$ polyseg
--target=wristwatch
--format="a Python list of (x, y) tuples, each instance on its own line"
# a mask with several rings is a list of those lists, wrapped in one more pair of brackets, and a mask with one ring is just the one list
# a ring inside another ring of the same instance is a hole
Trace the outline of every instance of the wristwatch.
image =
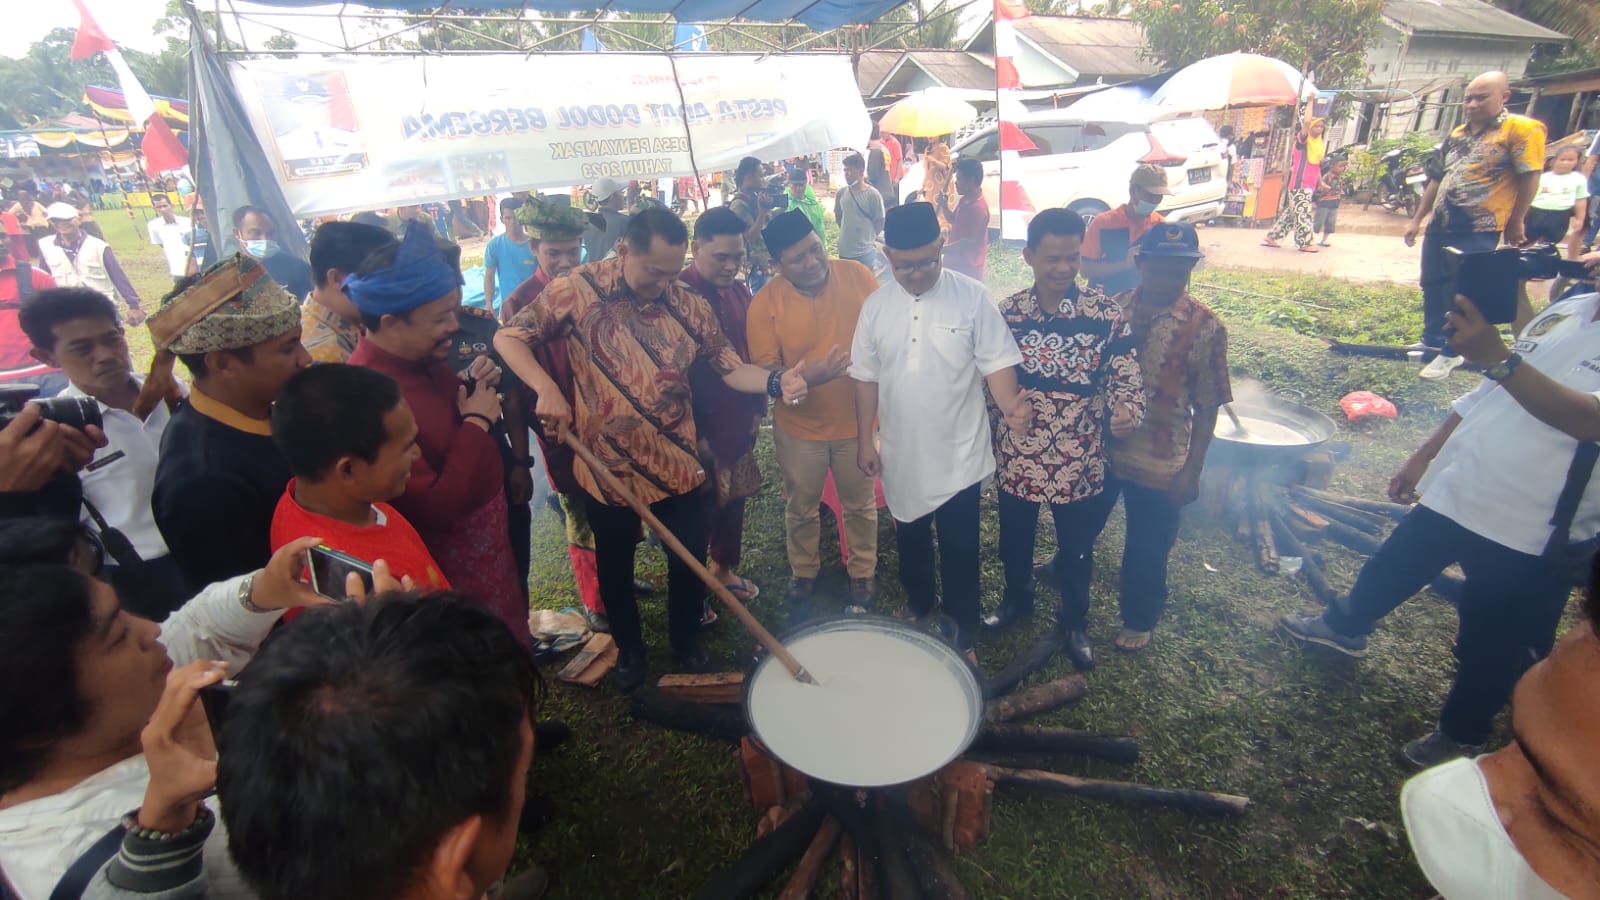
[(1521, 363), (1523, 359), (1520, 354), (1513, 352), (1504, 360), (1485, 368), (1485, 376), (1493, 381), (1500, 382), (1504, 381), (1512, 375)]
[(259, 571), (248, 574), (238, 585), (237, 598), (242, 608), (249, 612), (261, 614), (273, 612), (272, 610), (258, 606), (252, 601), (251, 596), (254, 581)]

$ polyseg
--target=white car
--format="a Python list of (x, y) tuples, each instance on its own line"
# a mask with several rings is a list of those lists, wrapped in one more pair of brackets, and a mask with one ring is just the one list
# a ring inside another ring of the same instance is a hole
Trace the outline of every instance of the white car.
[[(1019, 180), (1035, 210), (1061, 206), (1088, 218), (1128, 201), (1128, 183), (1133, 170), (1144, 163), (1164, 166), (1173, 192), (1159, 208), (1169, 221), (1201, 221), (1221, 215), (1226, 191), (1226, 166), (1221, 139), (1204, 119), (1188, 118), (1148, 121), (1136, 111), (1123, 121), (1074, 117), (1070, 109), (1036, 114), (1016, 123), (1037, 148), (1021, 152), (1020, 172), (1007, 171), (1008, 180)], [(979, 159), (985, 173), (983, 191), (991, 213), (991, 228), (1000, 228), (998, 127), (991, 125), (959, 141), (952, 147), (954, 157)], [(919, 200), (923, 182), (922, 163), (917, 162), (900, 181), (901, 203)]]

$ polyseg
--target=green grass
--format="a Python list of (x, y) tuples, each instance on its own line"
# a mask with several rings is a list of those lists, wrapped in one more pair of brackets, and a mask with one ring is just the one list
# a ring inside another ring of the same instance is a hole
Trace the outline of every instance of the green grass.
[[(1091, 634), (1102, 654), (1087, 699), (1040, 722), (1138, 737), (1144, 756), (1133, 766), (1051, 759), (1047, 765), (1071, 773), (1250, 795), (1255, 804), (1244, 819), (1225, 821), (1002, 791), (995, 800), (993, 835), (955, 863), (973, 898), (1423, 898), (1432, 896), (1406, 848), (1396, 798), (1407, 773), (1395, 760), (1396, 746), (1429, 730), (1452, 671), (1453, 612), (1427, 594), (1386, 618), (1365, 661), (1356, 664), (1298, 651), (1272, 630), (1277, 615), (1314, 604), (1299, 578), (1262, 576), (1229, 531), (1192, 506), (1170, 562), (1171, 600), (1153, 646), (1140, 656), (1115, 653), (1116, 580), (1123, 530), (1119, 511), (1101, 539)], [(753, 841), (759, 812), (743, 800), (730, 746), (635, 723), (615, 692), (553, 685), (546, 714), (573, 724), (576, 740), (535, 763), (531, 790), (554, 799), (556, 820), (518, 848), (518, 864), (539, 863), (555, 873), (554, 898), (682, 898)], [(1334, 357), (1310, 333), (1395, 342), (1415, 334), (1417, 299), (1410, 286), (1358, 286), (1331, 279), (1206, 270), (1195, 293), (1216, 308), (1229, 327), (1234, 375), (1307, 391), (1311, 403), (1339, 420), (1337, 398), (1351, 389), (1378, 389), (1402, 405), (1401, 419), (1337, 434), (1353, 451), (1338, 470), (1333, 489), (1376, 498), (1396, 467), (1437, 422), (1448, 399), (1473, 381), (1458, 375), (1449, 388), (1421, 382), (1408, 364)], [(752, 609), (775, 630), (784, 626), (781, 594), (788, 569), (769, 432), (758, 445), (768, 488), (748, 505), (743, 573), (763, 588)], [(543, 511), (535, 522), (531, 596), (535, 606), (558, 607), (576, 603), (563, 534), (554, 515)], [(165, 278), (157, 248), (133, 246), (107, 213), (107, 231), (148, 297)], [(1050, 591), (1041, 592), (1045, 615), (1001, 640), (981, 642), (985, 670), (994, 671), (1049, 626)], [(880, 610), (901, 604), (893, 530), (886, 515), (881, 520)], [(1001, 585), (992, 497), (986, 499), (982, 583), (986, 608), (997, 602)], [(846, 588), (832, 522), (825, 513), (823, 595), (841, 604)], [(1022, 287), (1028, 278), (1015, 251), (992, 250), (990, 285), (998, 295)], [(1335, 588), (1348, 589), (1362, 560), (1326, 542), (1319, 546)], [(709, 638), (712, 649), (729, 661), (748, 658), (753, 643), (729, 620)], [(642, 604), (654, 661), (667, 661), (662, 600)], [(640, 550), (639, 574), (664, 584), (664, 559), (657, 550)], [(831, 866), (818, 896), (837, 896)], [(1037, 555), (1051, 551), (1051, 532), (1041, 527)], [(1058, 660), (1043, 677), (1065, 675), (1069, 664)]]

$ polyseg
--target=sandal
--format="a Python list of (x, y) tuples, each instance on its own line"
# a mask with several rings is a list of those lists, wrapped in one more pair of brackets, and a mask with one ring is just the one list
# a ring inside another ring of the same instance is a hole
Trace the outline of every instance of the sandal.
[(702, 615), (700, 619), (699, 626), (702, 631), (714, 627), (720, 618), (709, 600), (705, 600), (703, 606)]
[(1261, 246), (1273, 248), (1281, 248), (1282, 245), (1275, 239), (1268, 237), (1261, 242)]
[(1126, 652), (1136, 652), (1146, 649), (1152, 641), (1152, 631), (1140, 631), (1127, 628), (1123, 628), (1114, 641), (1114, 645), (1118, 650)]
[(1319, 251), (1316, 247), (1309, 245), (1298, 247), (1300, 253), (1318, 253)]
[(758, 586), (741, 576), (734, 581), (724, 584), (724, 587), (738, 599), (746, 603), (753, 601), (759, 596), (760, 591)]

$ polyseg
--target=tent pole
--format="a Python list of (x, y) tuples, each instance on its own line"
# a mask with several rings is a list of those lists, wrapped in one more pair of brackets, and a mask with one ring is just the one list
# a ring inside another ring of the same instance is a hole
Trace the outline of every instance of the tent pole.
[(694, 191), (699, 195), (702, 206), (707, 202), (706, 191), (701, 190), (702, 181), (694, 151), (694, 142), (691, 131), (686, 101), (678, 71), (674, 54), (668, 53), (669, 62), (674, 78), (674, 83), (679, 100), (679, 105), (685, 133), (686, 145), (690, 164), (694, 179)]

